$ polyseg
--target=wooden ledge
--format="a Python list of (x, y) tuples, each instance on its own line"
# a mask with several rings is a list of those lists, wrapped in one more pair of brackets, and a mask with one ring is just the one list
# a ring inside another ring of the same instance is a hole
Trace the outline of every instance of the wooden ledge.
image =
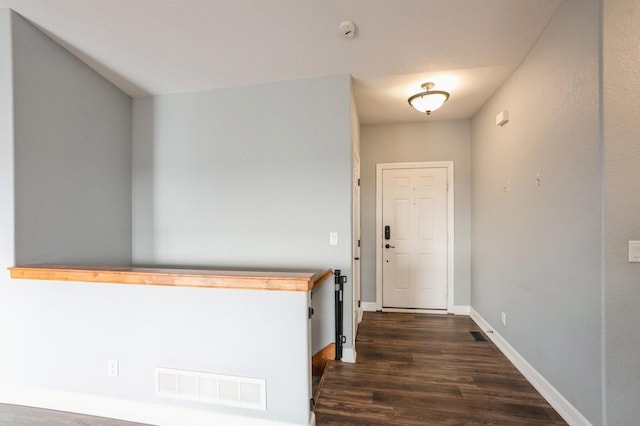
[(277, 272), (201, 270), (193, 269), (143, 268), (133, 267), (103, 267), (60, 265), (29, 265), (8, 268), (12, 278), (41, 280), (144, 285), (213, 288), (242, 289), (284, 291), (310, 291), (333, 274), (331, 268), (321, 272), (295, 272), (291, 271)]

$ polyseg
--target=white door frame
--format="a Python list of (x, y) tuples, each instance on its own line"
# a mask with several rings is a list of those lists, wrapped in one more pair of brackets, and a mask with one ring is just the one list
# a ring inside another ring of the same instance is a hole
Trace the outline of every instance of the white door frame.
[[(352, 210), (353, 214), (352, 221), (352, 242), (353, 246), (352, 251), (353, 300), (353, 319), (352, 323), (353, 341), (353, 347), (354, 349), (358, 326), (362, 319), (363, 311), (359, 303), (361, 296), (361, 248), (358, 241), (361, 239), (361, 209), (360, 205), (361, 201), (360, 182), (360, 158), (358, 153), (354, 151), (353, 166), (353, 181), (352, 186), (354, 193), (352, 197)], [(357, 191), (358, 196), (356, 197), (355, 191)]]
[[(447, 198), (448, 230), (447, 251), (447, 313), (454, 313), (454, 176), (453, 161), (440, 161), (438, 162), (414, 162), (392, 163), (378, 163), (376, 166), (376, 308), (378, 311), (385, 310), (382, 306), (382, 247), (383, 241), (382, 230), (383, 226), (382, 221), (382, 175), (384, 170), (395, 169), (424, 168), (446, 168), (448, 185)], [(412, 313), (419, 310), (412, 309)], [(397, 309), (389, 309), (397, 311)]]

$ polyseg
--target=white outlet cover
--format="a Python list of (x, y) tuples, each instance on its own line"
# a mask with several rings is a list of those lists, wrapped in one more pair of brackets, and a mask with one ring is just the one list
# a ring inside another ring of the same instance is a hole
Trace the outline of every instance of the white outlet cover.
[(119, 364), (118, 360), (109, 360), (108, 365), (108, 372), (110, 377), (118, 377), (119, 375)]
[(496, 125), (499, 126), (504, 126), (509, 120), (509, 114), (508, 110), (505, 110), (496, 115)]
[(640, 263), (640, 241), (629, 241), (629, 262), (634, 263)]

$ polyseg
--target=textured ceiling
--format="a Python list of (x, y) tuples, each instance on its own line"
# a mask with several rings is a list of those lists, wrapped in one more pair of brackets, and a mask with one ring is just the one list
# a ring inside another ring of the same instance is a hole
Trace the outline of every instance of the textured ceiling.
[[(0, 0), (0, 7), (11, 7), (133, 97), (257, 84), (267, 82), (346, 74), (353, 75), (357, 107), (362, 123), (380, 123), (469, 118), (488, 98), (523, 60), (553, 15), (562, 0), (134, 0)], [(427, 80), (436, 81), (436, 89), (450, 90), (452, 96), (443, 107), (428, 117), (411, 109), (405, 100)], [(356, 38), (346, 39), (339, 35), (338, 24), (351, 19), (357, 26)]]

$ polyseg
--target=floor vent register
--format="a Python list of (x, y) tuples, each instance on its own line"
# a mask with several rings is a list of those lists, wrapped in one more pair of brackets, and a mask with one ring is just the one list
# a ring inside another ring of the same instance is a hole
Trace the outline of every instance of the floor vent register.
[(156, 368), (156, 392), (158, 396), (170, 398), (252, 409), (266, 411), (266, 383), (265, 379), (223, 375), (210, 373), (162, 368)]
[(487, 341), (485, 337), (481, 332), (475, 331), (470, 331), (470, 333), (476, 341), (485, 342)]

